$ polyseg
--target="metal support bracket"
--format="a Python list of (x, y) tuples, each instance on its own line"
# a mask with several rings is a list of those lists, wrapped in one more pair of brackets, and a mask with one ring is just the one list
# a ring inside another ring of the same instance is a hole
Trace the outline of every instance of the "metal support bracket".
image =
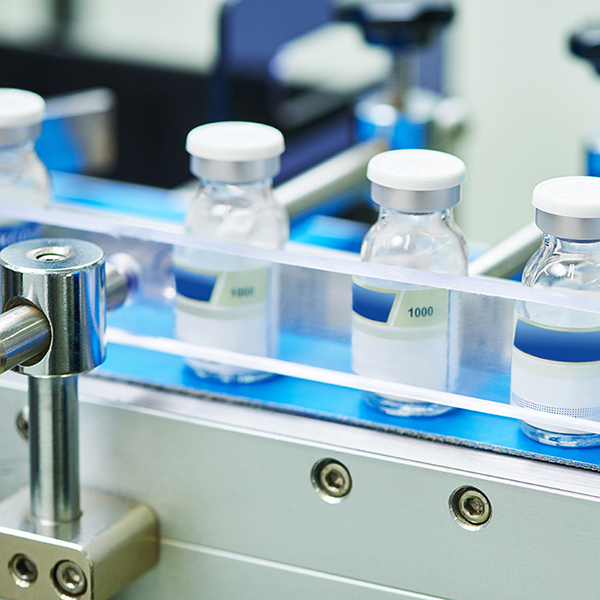
[(99, 600), (108, 599), (155, 565), (158, 559), (158, 531), (156, 517), (150, 508), (142, 503), (88, 491), (82, 491), (82, 505), (85, 517), (72, 523), (50, 524), (46, 525), (33, 522), (29, 516), (29, 491), (25, 488), (0, 504), (0, 564), (9, 568), (0, 568), (0, 597), (12, 600), (56, 600), (57, 596), (64, 599)]
[(3, 313), (0, 317), (0, 372), (15, 367), (29, 377), (29, 407), (30, 487), (17, 493), (0, 504), (0, 597), (9, 600), (83, 599), (102, 600), (109, 598), (154, 566), (158, 558), (158, 528), (156, 516), (145, 504), (92, 492), (80, 492), (77, 375), (91, 371), (104, 360), (106, 307), (117, 308), (125, 301), (133, 284), (125, 265), (106, 270), (104, 253), (97, 245), (79, 240), (46, 239), (24, 241), (4, 248), (0, 253)]

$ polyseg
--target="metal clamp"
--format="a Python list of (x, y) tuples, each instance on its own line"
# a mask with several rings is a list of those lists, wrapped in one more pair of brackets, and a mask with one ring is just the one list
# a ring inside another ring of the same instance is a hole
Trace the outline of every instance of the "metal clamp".
[(9, 599), (34, 598), (38, 600), (62, 598), (102, 599), (110, 597), (152, 567), (158, 559), (157, 522), (154, 513), (145, 504), (95, 493), (80, 494), (77, 377), (103, 363), (105, 350), (105, 319), (107, 307), (115, 308), (123, 303), (135, 279), (123, 266), (106, 268), (103, 250), (94, 244), (80, 240), (46, 239), (20, 242), (0, 251), (3, 313), (0, 317), (0, 372), (13, 368), (29, 376), (30, 489), (20, 492), (0, 504), (0, 597)]

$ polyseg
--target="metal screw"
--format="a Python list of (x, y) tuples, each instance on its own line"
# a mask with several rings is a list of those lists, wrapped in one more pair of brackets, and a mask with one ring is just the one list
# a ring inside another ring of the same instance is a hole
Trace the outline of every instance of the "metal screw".
[(29, 434), (29, 407), (25, 406), (17, 415), (16, 420), (16, 426), (19, 434), (24, 440), (28, 440)]
[(85, 593), (87, 586), (87, 579), (82, 569), (77, 565), (70, 561), (62, 561), (55, 566), (54, 573), (54, 582), (59, 591), (68, 597), (78, 597)]
[(468, 487), (461, 487), (453, 492), (450, 498), (450, 508), (454, 516), (463, 527), (471, 530), (478, 529), (487, 523), (491, 517), (491, 503), (485, 494), (476, 488)]
[(17, 585), (23, 588), (28, 588), (32, 583), (36, 581), (38, 574), (36, 564), (29, 558), (22, 554), (18, 554), (13, 557), (9, 563), (9, 569), (14, 580)]
[(344, 499), (350, 492), (352, 485), (352, 480), (348, 469), (341, 463), (332, 459), (324, 459), (317, 462), (313, 467), (311, 474), (311, 480), (315, 489), (325, 501), (332, 503), (337, 503)]

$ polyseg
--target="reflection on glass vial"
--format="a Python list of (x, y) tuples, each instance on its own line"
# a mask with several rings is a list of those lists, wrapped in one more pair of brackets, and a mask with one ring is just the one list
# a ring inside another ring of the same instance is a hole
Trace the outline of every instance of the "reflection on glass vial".
[[(287, 213), (272, 197), (272, 178), (279, 170), (280, 156), (284, 149), (284, 139), (279, 131), (266, 125), (243, 122), (222, 122), (200, 126), (191, 131), (187, 139), (187, 150), (192, 155), (191, 170), (199, 179), (199, 189), (191, 204), (186, 217), (186, 230), (200, 236), (221, 239), (264, 248), (281, 248), (290, 236)], [(278, 333), (278, 274), (277, 267), (255, 259), (189, 248), (175, 248), (174, 269), (176, 288), (176, 332), (179, 339), (205, 346), (255, 355), (273, 357), (277, 355)], [(199, 376), (214, 378), (227, 383), (247, 383), (270, 377), (268, 373), (189, 358), (188, 363)]]
[[(373, 200), (381, 206), (379, 218), (364, 238), (361, 253), (362, 261), (454, 274), (466, 275), (468, 255), (465, 239), (453, 220), (452, 209), (460, 200), (460, 187), (466, 178), (466, 171), (463, 161), (451, 155), (429, 150), (397, 150), (380, 154), (370, 161), (367, 176), (370, 180)], [(459, 344), (455, 329), (458, 325), (458, 304), (447, 290), (428, 288), (369, 278), (357, 278), (353, 282), (352, 349), (352, 368), (356, 374), (438, 390), (453, 390), (456, 381), (459, 357)], [(364, 398), (373, 407), (388, 414), (399, 416), (435, 416), (448, 411), (448, 407), (436, 404), (367, 393)]]
[[(546, 413), (600, 420), (600, 315), (527, 302), (517, 302), (511, 373), (511, 404)], [(536, 222), (544, 234), (542, 245), (525, 267), (522, 283), (527, 286), (596, 297), (600, 297), (600, 179), (591, 177), (563, 177), (540, 183), (533, 192), (533, 204), (536, 208)], [(550, 445), (569, 447), (600, 445), (600, 436), (582, 431), (546, 425), (531, 418), (521, 422), (521, 430), (534, 440)]]
[[(28, 91), (6, 88), (0, 88), (0, 202), (25, 207), (41, 207), (49, 201), (49, 180), (47, 170), (35, 152), (34, 144), (39, 136), (46, 103), (39, 95)], [(0, 249), (13, 243), (41, 236), (41, 225), (34, 223), (26, 223), (12, 219), (0, 218)]]

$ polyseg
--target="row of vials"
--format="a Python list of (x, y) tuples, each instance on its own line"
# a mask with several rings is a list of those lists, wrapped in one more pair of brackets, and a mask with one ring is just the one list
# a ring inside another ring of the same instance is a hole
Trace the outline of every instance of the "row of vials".
[[(365, 236), (360, 253), (363, 261), (466, 276), (468, 271), (468, 252), (465, 238), (453, 220), (453, 208), (460, 202), (461, 186), (467, 177), (464, 163), (456, 156), (431, 150), (393, 150), (374, 156), (368, 166), (372, 200), (380, 207), (379, 218)], [(273, 195), (273, 177), (278, 173), (285, 142), (281, 133), (273, 127), (249, 122), (222, 122), (203, 125), (189, 132), (186, 147), (191, 156), (191, 172), (200, 180), (198, 189), (189, 207), (185, 223), (188, 233), (265, 248), (282, 249), (289, 238), (288, 215)], [(443, 391), (454, 391), (458, 373), (459, 353), (456, 322), (460, 317), (460, 305), (447, 290), (359, 277), (352, 281), (352, 370), (361, 375)], [(176, 334), (180, 340), (253, 355), (272, 357), (277, 356), (279, 279), (277, 269), (261, 260), (178, 246), (173, 257), (176, 292)], [(517, 301), (511, 376), (511, 403), (534, 410), (598, 420), (600, 410), (600, 315)], [(527, 286), (593, 295), (600, 294), (600, 178), (575, 176), (544, 181), (532, 192), (537, 224), (544, 233), (542, 245), (525, 267), (522, 282)], [(48, 178), (33, 148), (44, 112), (44, 100), (28, 91), (0, 89), (0, 191), (3, 199), (37, 206), (48, 200)], [(365, 393), (365, 400), (373, 407), (388, 414), (406, 417), (433, 417), (450, 410), (447, 406)], [(574, 447), (600, 445), (600, 435), (564, 429), (551, 430), (530, 420), (520, 426), (529, 437), (547, 444)], [(269, 373), (190, 358), (189, 364), (200, 377), (214, 378), (227, 383), (249, 383), (270, 377)], [(39, 226), (25, 223), (0, 222), (0, 246), (39, 235)]]

